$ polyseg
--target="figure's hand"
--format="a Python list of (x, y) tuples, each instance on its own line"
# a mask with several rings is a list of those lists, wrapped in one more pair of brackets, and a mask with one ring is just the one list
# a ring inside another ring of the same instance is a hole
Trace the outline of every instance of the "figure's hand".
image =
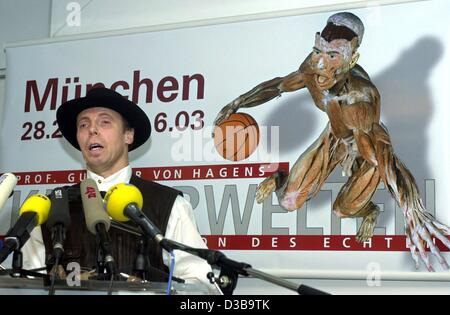
[(234, 101), (228, 104), (224, 107), (222, 109), (217, 116), (214, 122), (214, 126), (216, 126), (220, 124), (223, 121), (229, 118), (231, 114), (235, 113), (238, 109), (239, 101), (237, 100)]
[(433, 236), (440, 240), (446, 247), (450, 249), (450, 242), (444, 234), (450, 235), (450, 228), (437, 221), (430, 213), (418, 211), (410, 211), (407, 215), (407, 225), (406, 229), (407, 243), (410, 249), (413, 258), (416, 264), (416, 268), (419, 268), (419, 258), (423, 261), (429, 271), (434, 271), (428, 254), (426, 251), (426, 247), (428, 246), (432, 254), (436, 257), (443, 268), (447, 270), (450, 268), (447, 262), (440, 252), (438, 248), (433, 242), (432, 238)]
[(258, 185), (256, 192), (255, 198), (258, 204), (262, 203), (265, 199), (271, 195), (276, 189), (276, 178), (277, 174), (275, 172), (275, 175), (273, 174), (265, 179), (265, 180)]

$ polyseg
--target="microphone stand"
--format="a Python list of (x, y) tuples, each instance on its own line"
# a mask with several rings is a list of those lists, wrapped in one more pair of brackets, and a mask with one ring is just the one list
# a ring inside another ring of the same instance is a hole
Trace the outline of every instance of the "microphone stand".
[(215, 250), (193, 248), (183, 244), (164, 238), (160, 240), (162, 247), (166, 246), (174, 250), (179, 250), (184, 251), (199, 257), (207, 261), (212, 266), (218, 266), (221, 270), (221, 274), (219, 278), (219, 283), (225, 295), (231, 295), (236, 287), (239, 275), (246, 276), (252, 276), (259, 279), (270, 282), (296, 292), (302, 295), (330, 295), (327, 293), (305, 285), (297, 285), (297, 284), (252, 268), (249, 264), (232, 260), (226, 257), (222, 252)]
[(11, 269), (7, 269), (0, 265), (0, 276), (3, 276), (8, 275), (14, 278), (25, 278), (29, 276), (39, 278), (44, 278), (44, 279), (48, 278), (48, 275), (37, 272), (36, 271), (28, 270), (23, 269), (23, 255), (20, 248), (15, 248), (13, 252), (12, 264)]
[(14, 277), (23, 277), (23, 275), (21, 271), (23, 266), (23, 255), (20, 249), (15, 249), (13, 253), (12, 266), (12, 272), (11, 276)]
[[(5, 237), (3, 244), (2, 250), (0, 252), (0, 264), (13, 252), (12, 264), (11, 269), (0, 268), (0, 276), (8, 275), (12, 277), (19, 278), (17, 277), (25, 278), (29, 276), (39, 278), (48, 278), (47, 274), (43, 274), (35, 271), (23, 269), (23, 255), (21, 249), (22, 245), (29, 239), (30, 235), (28, 230), (35, 219), (35, 214), (29, 213), (31, 214), (26, 213), (22, 216), (26, 222), (26, 226), (24, 227), (17, 228), (16, 233), (11, 233), (14, 235), (21, 235), (19, 236), (9, 236)], [(7, 249), (5, 252), (5, 248)]]
[(53, 256), (55, 261), (59, 263), (62, 259), (64, 255), (64, 245), (63, 245), (66, 238), (66, 230), (63, 224), (57, 224), (53, 227), (52, 232)]
[(103, 275), (106, 268), (108, 278), (114, 277), (115, 273), (115, 265), (114, 260), (111, 254), (110, 243), (109, 235), (104, 225), (102, 224), (96, 224), (96, 228), (98, 239), (99, 246), (98, 255), (98, 276)]
[(136, 253), (136, 256), (134, 264), (134, 270), (133, 270), (137, 275), (138, 277), (144, 281), (150, 278), (150, 274), (149, 269), (150, 264), (148, 254), (148, 242), (147, 238), (140, 237), (138, 241)]
[(66, 229), (64, 225), (60, 223), (54, 225), (51, 229), (52, 234), (53, 256), (54, 262), (53, 267), (50, 272), (51, 281), (49, 291), (49, 295), (54, 295), (55, 291), (54, 287), (56, 279), (58, 275), (57, 270), (62, 261), (65, 252), (64, 247), (64, 242), (66, 238)]

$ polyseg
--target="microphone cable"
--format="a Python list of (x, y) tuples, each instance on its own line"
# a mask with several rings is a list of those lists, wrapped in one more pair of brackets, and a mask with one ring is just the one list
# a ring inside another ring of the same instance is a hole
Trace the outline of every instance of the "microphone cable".
[(173, 251), (170, 251), (169, 253), (170, 259), (170, 263), (168, 283), (166, 291), (166, 295), (170, 295), (172, 283), (173, 273), (175, 265), (175, 257)]
[(55, 259), (55, 263), (53, 267), (52, 266), (51, 277), (51, 282), (49, 290), (49, 295), (55, 295), (55, 284), (56, 274), (58, 270), (59, 261), (59, 257), (57, 256)]
[(47, 269), (47, 267), (45, 266), (43, 267), (36, 268), (32, 269), (29, 269), (29, 271), (36, 272), (43, 271)]

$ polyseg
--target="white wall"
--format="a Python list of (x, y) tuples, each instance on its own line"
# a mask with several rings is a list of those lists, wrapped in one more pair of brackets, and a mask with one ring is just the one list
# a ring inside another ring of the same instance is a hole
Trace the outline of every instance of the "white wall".
[(52, 36), (71, 35), (76, 34), (134, 28), (199, 21), (212, 20), (217, 23), (217, 19), (247, 17), (270, 13), (297, 10), (304, 12), (314, 10), (314, 11), (327, 10), (331, 7), (342, 6), (367, 5), (398, 1), (379, 1), (370, 0), (366, 1), (350, 0), (228, 0), (134, 0), (129, 1), (113, 0), (84, 0), (76, 1), (81, 9), (79, 26), (68, 25), (67, 20), (68, 14), (75, 11), (73, 5), (68, 12), (68, 4), (73, 4), (74, 0), (59, 0), (53, 2), (51, 32)]
[[(51, 0), (41, 0), (37, 1), (29, 0), (0, 0), (0, 44), (3, 49), (5, 43), (10, 42), (35, 39), (48, 38), (50, 33)], [(5, 56), (2, 48), (0, 55), (0, 69), (5, 68)]]
[(0, 88), (0, 123), (2, 120), (2, 114), (4, 105), (5, 93), (5, 58), (4, 47), (6, 43), (27, 40), (45, 39), (49, 37), (50, 33), (51, 0), (41, 0), (37, 1), (31, 0), (0, 0)]

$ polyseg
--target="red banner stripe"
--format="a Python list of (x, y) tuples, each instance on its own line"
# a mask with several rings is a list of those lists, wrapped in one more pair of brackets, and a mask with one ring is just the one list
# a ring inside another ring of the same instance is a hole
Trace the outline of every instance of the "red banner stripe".
[[(364, 243), (358, 243), (353, 235), (334, 235), (330, 236), (322, 235), (307, 236), (297, 235), (208, 235), (203, 237), (209, 249), (226, 250), (270, 250), (315, 251), (389, 251), (398, 252), (409, 251), (406, 245), (406, 237), (398, 235), (373, 236), (371, 240)], [(435, 243), (441, 251), (446, 252), (450, 251), (438, 239), (433, 239)]]
[[(279, 169), (289, 172), (289, 162), (283, 162), (281, 163), (265, 163), (243, 164), (205, 165), (183, 166), (167, 166), (139, 168), (134, 168), (133, 172), (144, 179), (160, 181), (171, 180), (207, 180), (253, 178), (265, 178)], [(79, 182), (84, 179), (86, 175), (86, 171), (82, 170), (63, 170), (59, 171), (50, 171), (20, 172), (14, 173), (18, 178), (18, 185), (74, 184)]]
[[(369, 251), (392, 252), (405, 252), (410, 250), (406, 245), (406, 237), (398, 235), (375, 236), (369, 241), (365, 243), (357, 243), (354, 235), (327, 235), (304, 236), (298, 235), (204, 235), (203, 237), (209, 249), (222, 250), (279, 250), (302, 251)], [(442, 252), (449, 252), (450, 250), (443, 245), (439, 240), (433, 239), (435, 243)], [(4, 236), (0, 236), (0, 242), (4, 240)]]

